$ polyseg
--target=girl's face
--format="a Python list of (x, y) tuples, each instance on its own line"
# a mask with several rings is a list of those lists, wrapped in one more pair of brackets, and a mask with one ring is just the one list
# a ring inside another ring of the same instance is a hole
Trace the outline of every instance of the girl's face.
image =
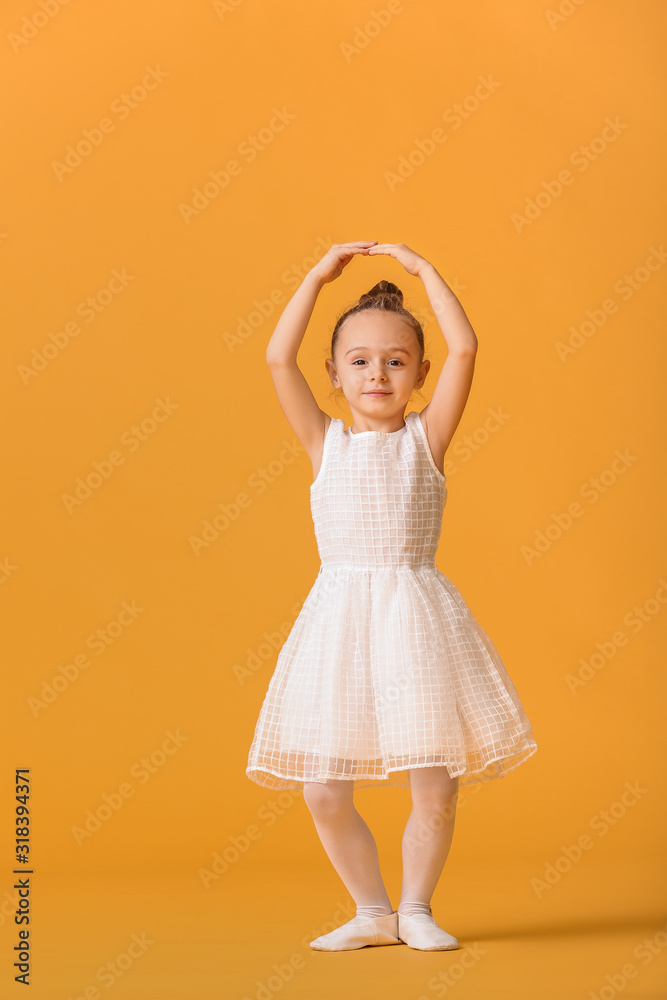
[(342, 390), (353, 414), (372, 419), (390, 419), (402, 414), (415, 387), (422, 387), (431, 362), (423, 361), (420, 365), (419, 348), (414, 331), (399, 315), (383, 310), (371, 309), (350, 318), (339, 331), (334, 360), (327, 359), (326, 366), (333, 385)]

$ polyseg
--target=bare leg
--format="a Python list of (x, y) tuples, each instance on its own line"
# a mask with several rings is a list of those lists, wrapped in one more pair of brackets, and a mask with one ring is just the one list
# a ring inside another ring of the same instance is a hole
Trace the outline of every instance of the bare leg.
[(409, 772), (413, 807), (405, 828), (402, 845), (403, 867), (403, 882), (399, 911), (409, 912), (408, 901), (429, 904), (445, 864), (453, 837), (459, 782), (458, 778), (451, 778), (445, 766), (413, 768)]
[(377, 846), (369, 827), (356, 809), (353, 802), (353, 780), (328, 779), (326, 784), (312, 782), (304, 783), (303, 794), (324, 849), (338, 874), (358, 907), (371, 907), (390, 915), (393, 911), (380, 871)]

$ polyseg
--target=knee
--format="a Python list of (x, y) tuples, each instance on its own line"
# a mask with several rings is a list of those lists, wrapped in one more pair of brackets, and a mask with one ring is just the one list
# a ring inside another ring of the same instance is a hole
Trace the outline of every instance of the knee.
[(348, 798), (344, 789), (327, 783), (306, 782), (303, 788), (304, 799), (309, 810), (313, 816), (322, 819), (337, 815), (348, 806)]
[(413, 790), (413, 805), (420, 814), (432, 816), (439, 816), (444, 819), (453, 818), (455, 814), (458, 797), (458, 778)]

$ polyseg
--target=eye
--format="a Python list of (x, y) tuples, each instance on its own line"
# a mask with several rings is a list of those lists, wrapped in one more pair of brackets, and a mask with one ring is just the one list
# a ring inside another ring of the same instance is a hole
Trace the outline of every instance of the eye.
[[(387, 364), (392, 365), (404, 366), (404, 363), (399, 359), (391, 359)], [(358, 366), (360, 362), (362, 364), (366, 364), (365, 359), (359, 358), (351, 362), (352, 366)]]

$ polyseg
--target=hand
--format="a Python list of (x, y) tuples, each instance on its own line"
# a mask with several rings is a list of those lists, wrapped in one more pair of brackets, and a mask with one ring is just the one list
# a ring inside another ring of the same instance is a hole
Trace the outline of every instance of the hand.
[(425, 267), (429, 266), (429, 262), (418, 254), (402, 243), (386, 243), (375, 245), (369, 249), (368, 253), (373, 256), (381, 254), (389, 255), (397, 259), (404, 267), (409, 274), (416, 276), (420, 276)]
[(340, 275), (343, 269), (352, 259), (354, 255), (359, 253), (364, 254), (368, 253), (369, 248), (374, 246), (378, 241), (360, 241), (341, 244), (334, 244), (308, 273), (325, 283), (332, 281)]

